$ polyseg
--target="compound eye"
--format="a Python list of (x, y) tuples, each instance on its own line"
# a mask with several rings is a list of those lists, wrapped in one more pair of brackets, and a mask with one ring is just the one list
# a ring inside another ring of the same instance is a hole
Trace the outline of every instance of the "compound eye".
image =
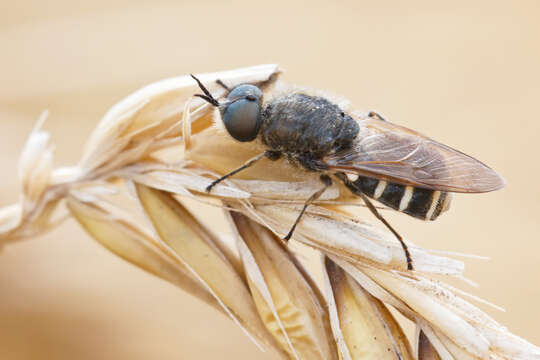
[(258, 101), (247, 98), (243, 98), (235, 101), (228, 105), (222, 115), (225, 126), (230, 135), (235, 139), (242, 142), (253, 141), (256, 137), (260, 128), (259, 113), (260, 107)]
[(231, 101), (247, 97), (254, 98), (258, 100), (262, 97), (262, 91), (256, 86), (248, 84), (244, 84), (236, 87), (228, 94), (227, 99)]

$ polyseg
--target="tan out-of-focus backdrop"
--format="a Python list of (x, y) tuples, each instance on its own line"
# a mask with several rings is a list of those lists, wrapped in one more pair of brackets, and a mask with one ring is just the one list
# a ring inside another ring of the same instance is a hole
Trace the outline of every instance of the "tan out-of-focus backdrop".
[[(51, 114), (46, 126), (56, 144), (56, 165), (72, 165), (80, 156), (83, 143), (104, 112), (118, 100), (147, 83), (179, 74), (230, 69), (254, 64), (276, 62), (286, 69), (285, 80), (347, 96), (359, 109), (376, 110), (392, 121), (415, 129), (481, 159), (499, 171), (509, 183), (503, 191), (481, 195), (456, 195), (451, 211), (435, 223), (424, 223), (402, 215), (388, 214), (398, 230), (422, 246), (489, 256), (491, 261), (467, 260), (467, 276), (480, 284), (478, 290), (463, 284), (463, 288), (506, 308), (508, 312), (487, 311), (517, 334), (539, 345), (540, 257), (539, 123), (540, 93), (540, 4), (536, 1), (464, 1), (442, 2), (421, 1), (265, 1), (146, 2), (97, 0), (88, 2), (58, 1), (31, 1), (3, 2), (0, 17), (0, 205), (7, 205), (19, 199), (16, 174), (17, 158), (25, 139), (42, 110), (49, 109)], [(96, 244), (71, 220), (50, 234), (5, 248), (0, 255), (0, 358), (4, 360), (35, 359), (271, 359), (256, 349), (231, 321), (173, 287), (121, 261)], [(216, 228), (223, 228), (223, 221), (215, 217)]]

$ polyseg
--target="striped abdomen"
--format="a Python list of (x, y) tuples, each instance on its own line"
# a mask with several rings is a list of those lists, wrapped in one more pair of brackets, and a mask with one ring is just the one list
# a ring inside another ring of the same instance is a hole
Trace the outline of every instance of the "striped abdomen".
[(434, 220), (443, 212), (449, 208), (451, 200), (450, 193), (433, 190), (414, 187), (361, 176), (347, 174), (347, 180), (344, 184), (354, 193), (360, 191), (366, 195), (391, 208), (417, 218), (424, 220)]

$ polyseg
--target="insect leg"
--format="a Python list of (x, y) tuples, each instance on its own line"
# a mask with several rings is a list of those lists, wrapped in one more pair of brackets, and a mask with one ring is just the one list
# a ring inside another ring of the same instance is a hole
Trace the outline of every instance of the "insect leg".
[(222, 81), (223, 80), (218, 79), (217, 78), (216, 83), (219, 85), (229, 92), (232, 90)]
[(370, 111), (368, 114), (368, 116), (382, 121), (386, 121), (386, 119), (385, 119), (379, 114), (373, 111)]
[[(377, 209), (365, 194), (364, 194), (359, 190), (353, 193), (360, 196), (368, 208), (377, 219), (378, 219), (393, 233), (400, 243), (404, 251), (407, 263), (407, 270), (414, 270), (413, 263), (410, 253), (407, 246), (403, 240), (401, 236), (387, 221), (378, 211)], [(355, 187), (353, 183), (347, 178), (345, 174), (341, 173), (336, 173), (335, 176), (342, 181), (347, 185), (349, 184)]]
[(284, 238), (287, 242), (292, 236), (295, 229), (297, 225), (300, 221), (308, 206), (320, 197), (328, 187), (332, 185), (332, 179), (327, 175), (321, 175), (320, 179), (324, 185), (324, 187), (313, 194), (306, 200), (302, 209), (300, 213), (294, 223), (289, 232)]
[(374, 216), (378, 218), (396, 237), (400, 243), (404, 251), (407, 263), (407, 270), (414, 270), (411, 256), (407, 246), (403, 240), (401, 236), (387, 221), (378, 211), (376, 207), (372, 203), (367, 196), (361, 193), (358, 193), (367, 206)]
[(277, 160), (280, 156), (276, 152), (270, 151), (265, 151), (265, 152), (254, 157), (249, 160), (240, 167), (221, 177), (212, 182), (206, 189), (207, 192), (210, 192), (213, 187), (222, 181), (235, 174), (251, 166), (258, 161), (266, 157), (272, 160)]

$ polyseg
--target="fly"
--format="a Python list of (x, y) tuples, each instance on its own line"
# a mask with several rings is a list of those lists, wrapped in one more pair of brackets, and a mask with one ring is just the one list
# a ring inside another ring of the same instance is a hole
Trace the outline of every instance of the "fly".
[(290, 239), (308, 206), (319, 198), (335, 179), (341, 182), (353, 193), (362, 198), (368, 208), (398, 239), (404, 251), (408, 269), (413, 271), (413, 263), (407, 246), (399, 234), (378, 211), (370, 199), (375, 200), (393, 209), (422, 220), (434, 220), (450, 207), (451, 193), (480, 193), (501, 189), (505, 181), (494, 171), (480, 161), (404, 127), (390, 123), (373, 111), (361, 119), (355, 119), (326, 98), (299, 93), (285, 94), (264, 104), (262, 89), (250, 84), (243, 84), (230, 89), (220, 81), (217, 82), (229, 92), (224, 102), (218, 102), (195, 76), (191, 75), (204, 93), (196, 95), (218, 108), (225, 127), (230, 136), (241, 142), (249, 142), (259, 138), (266, 147), (266, 151), (249, 160), (245, 164), (214, 181), (206, 188), (208, 192), (221, 181), (251, 166), (263, 158), (277, 160), (283, 157), (292, 163), (308, 170), (320, 173), (321, 188), (308, 198), (285, 239)]

